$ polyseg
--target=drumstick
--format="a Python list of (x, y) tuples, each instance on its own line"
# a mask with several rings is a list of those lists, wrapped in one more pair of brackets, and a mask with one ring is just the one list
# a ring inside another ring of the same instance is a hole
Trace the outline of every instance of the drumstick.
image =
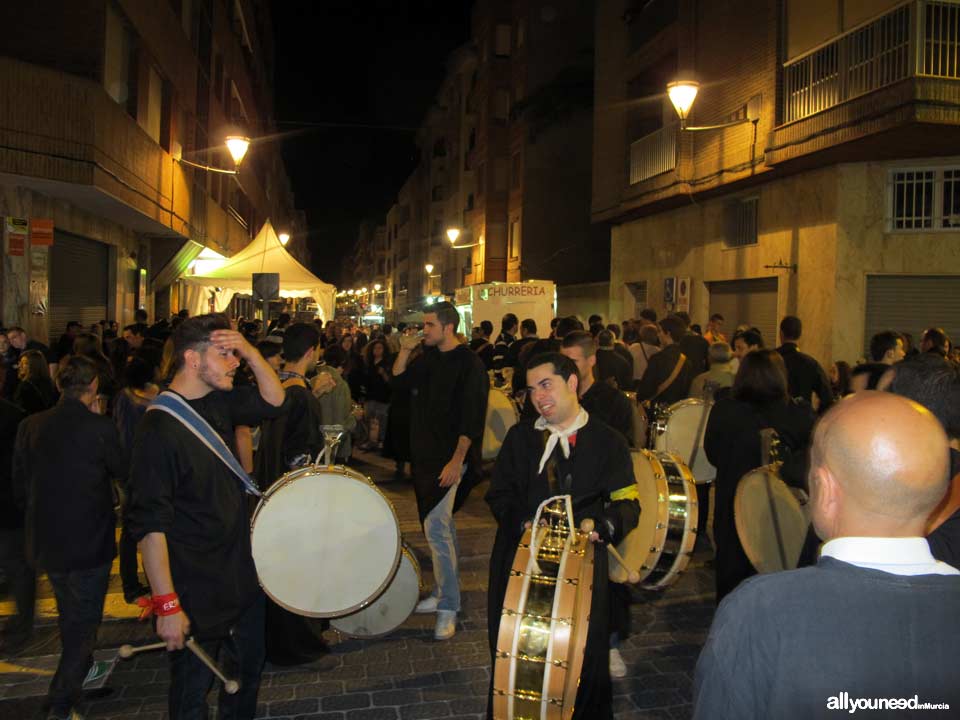
[(227, 679), (216, 664), (195, 640), (192, 636), (186, 642), (186, 646), (223, 682), (225, 690), (227, 694), (236, 694), (239, 689), (239, 683), (235, 680)]
[(119, 658), (128, 659), (137, 653), (165, 648), (167, 645), (165, 641), (141, 646), (135, 646), (128, 644), (120, 645), (118, 652)]
[[(629, 567), (616, 548), (611, 543), (606, 543), (607, 550), (610, 556), (619, 563), (622, 568), (626, 571), (628, 575), (627, 579), (630, 584), (637, 584), (640, 580), (639, 572)], [(595, 524), (592, 519), (588, 518), (582, 521), (580, 527), (583, 532), (589, 534), (594, 531)]]

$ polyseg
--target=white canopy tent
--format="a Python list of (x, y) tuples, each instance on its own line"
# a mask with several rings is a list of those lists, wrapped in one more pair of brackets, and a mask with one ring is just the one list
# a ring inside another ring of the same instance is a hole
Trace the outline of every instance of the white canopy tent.
[(286, 298), (301, 298), (312, 297), (316, 303), (322, 320), (330, 320), (334, 317), (336, 288), (315, 276), (286, 251), (268, 219), (250, 244), (220, 267), (202, 276), (185, 276), (181, 278), (187, 289), (187, 307), (192, 316), (209, 312), (209, 299), (213, 294), (216, 312), (225, 311), (236, 293), (252, 295), (252, 277), (254, 273), (278, 273), (280, 281), (280, 296)]

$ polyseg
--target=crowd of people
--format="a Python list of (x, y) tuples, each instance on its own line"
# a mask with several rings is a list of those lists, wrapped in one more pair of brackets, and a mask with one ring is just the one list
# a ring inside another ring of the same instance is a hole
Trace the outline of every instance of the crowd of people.
[[(434, 588), (415, 611), (436, 615), (435, 639), (453, 638), (461, 608), (455, 513), (483, 472), (492, 470), (486, 499), (499, 526), (490, 564), (488, 616), (491, 657), (496, 659), (499, 618), (514, 550), (540, 502), (560, 492), (580, 497), (576, 516), (594, 520), (593, 543), (617, 543), (637, 524), (640, 508), (629, 451), (649, 444), (642, 431), (671, 403), (692, 397), (712, 402), (702, 447), (715, 469), (712, 549), (719, 612), (697, 671), (696, 714), (701, 717), (799, 716), (795, 710), (776, 712), (825, 679), (804, 669), (762, 669), (782, 648), (737, 632), (753, 615), (772, 623), (762, 591), (790, 602), (816, 594), (804, 611), (820, 606), (839, 565), (843, 612), (856, 613), (859, 598), (888, 591), (891, 609), (863, 615), (877, 623), (909, 625), (925, 643), (956, 642), (956, 631), (934, 634), (931, 624), (960, 609), (960, 557), (960, 493), (947, 480), (960, 475), (960, 376), (957, 351), (944, 331), (930, 327), (916, 346), (908, 333), (877, 333), (863, 363), (833, 362), (829, 372), (801, 349), (804, 328), (799, 317), (783, 317), (776, 343), (748, 324), (726, 336), (723, 317), (714, 313), (702, 329), (684, 312), (605, 324), (600, 316), (555, 318), (549, 330), (507, 313), (497, 334), (491, 322), (463, 329), (455, 306), (441, 301), (424, 314), (423, 325), (362, 327), (336, 322), (294, 322), (286, 312), (270, 322), (183, 314), (149, 324), (142, 310), (127, 328), (106, 321), (88, 329), (73, 321), (50, 349), (16, 326), (0, 332), (0, 471), (3, 495), (0, 557), (18, 611), (3, 627), (1, 653), (17, 652), (32, 635), (37, 569), (47, 573), (56, 596), (63, 651), (46, 703), (52, 718), (72, 716), (91, 660), (115, 547), (116, 508), (120, 509), (119, 565), (124, 598), (156, 616), (156, 629), (170, 651), (170, 717), (199, 717), (213, 675), (183, 644), (194, 635), (211, 656), (219, 653), (241, 685), (240, 693), (220, 696), (220, 717), (253, 718), (263, 660), (292, 664), (308, 661), (325, 649), (301, 619), (263, 597), (250, 553), (249, 501), (284, 474), (316, 459), (324, 447), (323, 426), (343, 426), (337, 461), (354, 463), (355, 451), (380, 452), (396, 461), (397, 479), (411, 479), (433, 564)], [(814, 522), (792, 579), (757, 578), (737, 534), (732, 507), (740, 477), (761, 463), (761, 432), (773, 429), (779, 439), (780, 476), (810, 498)], [(598, 553), (593, 614), (585, 655), (576, 718), (612, 718), (611, 678), (627, 672), (618, 647), (629, 634), (630, 592), (606, 578), (606, 553)], [(479, 453), (491, 383), (515, 399), (520, 420), (507, 434), (494, 468), (483, 468)], [(955, 674), (942, 651), (902, 672), (896, 690), (916, 679), (932, 699)], [(805, 653), (844, 652), (835, 621), (828, 633), (809, 632)], [(733, 663), (757, 656), (755, 678), (729, 679)], [(928, 612), (923, 581), (892, 582), (888, 576), (926, 576), (938, 610)], [(899, 645), (876, 642), (870, 668), (885, 662)], [(700, 499), (701, 530), (705, 527), (708, 494)], [(867, 641), (858, 633), (851, 648), (860, 653)], [(851, 545), (850, 537), (883, 539)], [(764, 681), (761, 691), (742, 684)]]

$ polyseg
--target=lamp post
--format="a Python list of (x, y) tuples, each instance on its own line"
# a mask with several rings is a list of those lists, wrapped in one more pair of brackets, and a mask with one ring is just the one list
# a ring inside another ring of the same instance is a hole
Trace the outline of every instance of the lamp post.
[(761, 99), (760, 95), (754, 95), (746, 102), (744, 117), (730, 122), (704, 126), (687, 126), (687, 120), (695, 100), (698, 95), (700, 86), (698, 82), (688, 79), (682, 79), (668, 83), (666, 88), (668, 96), (680, 120), (680, 130), (685, 131), (705, 131), (725, 128), (747, 123), (753, 123), (755, 132), (760, 115)]
[(228, 136), (225, 140), (225, 144), (230, 155), (234, 162), (235, 166), (234, 170), (228, 170), (200, 164), (179, 157), (175, 157), (176, 161), (182, 164), (212, 172), (231, 175), (237, 175), (239, 171), (239, 167), (247, 152), (251, 142), (249, 138), (242, 136)]

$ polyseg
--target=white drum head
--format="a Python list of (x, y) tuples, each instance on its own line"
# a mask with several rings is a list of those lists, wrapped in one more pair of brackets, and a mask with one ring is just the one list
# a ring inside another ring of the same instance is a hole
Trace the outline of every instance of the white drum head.
[(399, 525), (392, 505), (382, 493), (362, 476), (345, 467), (320, 467), (296, 471), (281, 478), (268, 491), (255, 512), (252, 524), (252, 551), (261, 585), (268, 596), (292, 612), (311, 617), (333, 617), (356, 611), (374, 600), (390, 582), (398, 566), (401, 549)]
[(331, 620), (331, 627), (344, 634), (360, 638), (373, 638), (388, 634), (399, 627), (413, 612), (419, 599), (421, 577), (419, 565), (411, 549), (404, 545), (398, 569), (392, 581), (385, 591), (368, 606), (357, 612)]
[(488, 404), (482, 446), (482, 460), (489, 461), (496, 459), (508, 430), (518, 422), (518, 413), (516, 407), (510, 397), (504, 392), (498, 389), (491, 388), (488, 395)]
[[(702, 400), (692, 398), (676, 402), (669, 408), (665, 431), (657, 437), (656, 444), (657, 450), (676, 454), (688, 466), (697, 483), (712, 482), (716, 477), (716, 469), (707, 459), (703, 447), (703, 438), (711, 406), (706, 406)], [(696, 456), (691, 466), (690, 461), (695, 445), (697, 449)], [(706, 410), (707, 418), (702, 417)]]
[(739, 482), (734, 501), (734, 514), (737, 533), (746, 555), (759, 573), (767, 573), (796, 568), (809, 529), (809, 521), (798, 500), (790, 489), (771, 468), (765, 467), (747, 473)]
[[(662, 549), (667, 534), (668, 508), (667, 504), (668, 488), (661, 463), (651, 452), (643, 450), (631, 452), (634, 474), (638, 492), (638, 499), (641, 509), (637, 527), (630, 531), (619, 545), (618, 549), (628, 566), (639, 572), (641, 581), (650, 573)], [(617, 562), (610, 562), (610, 580), (623, 583), (627, 581), (627, 572)]]

